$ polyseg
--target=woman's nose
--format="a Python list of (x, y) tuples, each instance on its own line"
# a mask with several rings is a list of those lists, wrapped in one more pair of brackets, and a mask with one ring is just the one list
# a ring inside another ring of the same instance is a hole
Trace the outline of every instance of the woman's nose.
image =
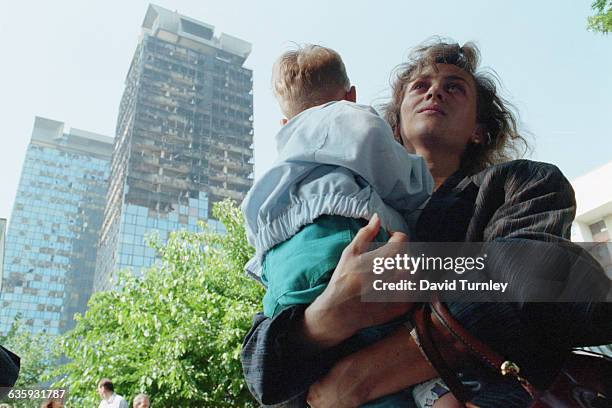
[(427, 93), (427, 99), (442, 100), (443, 98), (443, 94), (441, 85), (434, 82), (430, 85), (430, 86)]

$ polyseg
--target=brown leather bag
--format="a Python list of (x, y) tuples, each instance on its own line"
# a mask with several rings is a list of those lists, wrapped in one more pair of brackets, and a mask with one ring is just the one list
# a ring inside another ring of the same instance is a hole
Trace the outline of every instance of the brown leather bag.
[[(437, 348), (434, 342), (432, 332), (443, 326), (457, 341), (463, 350), (465, 350), (480, 363), (503, 376), (510, 376), (516, 379), (533, 399), (530, 408), (612, 408), (612, 359), (604, 355), (578, 350), (572, 351), (552, 384), (546, 389), (537, 389), (525, 378), (521, 376), (519, 367), (511, 361), (505, 360), (488, 346), (471, 334), (455, 320), (444, 305), (437, 301), (418, 307), (414, 315), (414, 320), (419, 346), (456, 398), (469, 408), (479, 408), (470, 402), (473, 396), (461, 382), (456, 374), (445, 361), (460, 359), (450, 354), (459, 352), (452, 348)], [(440, 324), (434, 325), (431, 318), (437, 319)], [(445, 350), (445, 357), (440, 353), (441, 349)]]

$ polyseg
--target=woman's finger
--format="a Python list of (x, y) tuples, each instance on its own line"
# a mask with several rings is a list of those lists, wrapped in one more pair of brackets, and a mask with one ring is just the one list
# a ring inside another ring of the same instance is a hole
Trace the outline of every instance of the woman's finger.
[(372, 256), (377, 257), (393, 257), (405, 250), (404, 246), (398, 244), (406, 243), (409, 242), (408, 237), (405, 233), (399, 232), (392, 232), (388, 242), (376, 249), (372, 252)]
[(352, 241), (347, 247), (347, 250), (351, 251), (354, 254), (361, 254), (367, 251), (369, 246), (379, 232), (381, 224), (379, 216), (376, 214), (374, 214), (369, 221), (367, 225), (361, 228), (357, 233), (355, 237)]
[(318, 392), (318, 383), (313, 383), (315, 384), (311, 385), (308, 391), (306, 399), (307, 404), (309, 408), (316, 408), (317, 406), (317, 401), (319, 397)]
[(408, 237), (405, 233), (399, 232), (392, 232), (391, 234), (390, 232), (390, 237), (388, 241), (389, 242), (397, 242), (395, 243), (404, 242), (408, 242)]

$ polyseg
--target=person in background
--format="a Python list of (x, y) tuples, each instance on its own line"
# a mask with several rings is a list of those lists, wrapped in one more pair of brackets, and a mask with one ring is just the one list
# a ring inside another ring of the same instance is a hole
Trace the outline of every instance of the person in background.
[(133, 403), (133, 408), (150, 408), (150, 401), (149, 396), (143, 393), (140, 393), (134, 398)]
[(61, 400), (53, 399), (50, 399), (46, 400), (42, 403), (41, 408), (63, 408), (64, 406)]
[(129, 408), (126, 400), (120, 395), (115, 393), (113, 384), (110, 379), (104, 378), (99, 381), (97, 388), (97, 391), (102, 400), (99, 405), (99, 408)]

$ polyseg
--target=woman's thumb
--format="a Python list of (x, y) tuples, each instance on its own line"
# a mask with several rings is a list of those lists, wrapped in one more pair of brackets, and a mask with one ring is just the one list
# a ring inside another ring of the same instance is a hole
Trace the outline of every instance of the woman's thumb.
[(369, 246), (379, 232), (381, 225), (380, 217), (376, 214), (374, 214), (366, 225), (359, 230), (351, 243), (353, 253), (360, 254), (366, 252)]

